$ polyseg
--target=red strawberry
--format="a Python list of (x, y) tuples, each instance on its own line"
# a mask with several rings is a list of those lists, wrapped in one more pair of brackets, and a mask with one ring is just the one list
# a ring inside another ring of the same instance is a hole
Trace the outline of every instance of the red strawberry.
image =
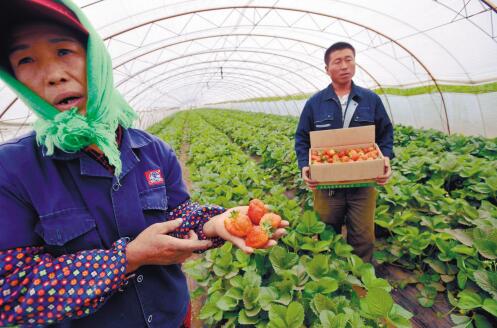
[(269, 236), (265, 229), (260, 226), (253, 226), (252, 230), (250, 231), (245, 240), (246, 245), (253, 248), (262, 248), (266, 245), (269, 240)]
[(245, 237), (251, 230), (253, 225), (251, 221), (248, 216), (237, 211), (232, 211), (229, 218), (224, 219), (224, 224), (226, 229), (229, 233), (238, 237)]
[(265, 227), (266, 226), (270, 228), (275, 229), (279, 228), (281, 221), (282, 220), (280, 216), (274, 213), (267, 213), (261, 218), (260, 225)]
[(267, 211), (265, 205), (261, 200), (257, 199), (253, 199), (249, 202), (248, 215), (249, 217), (252, 222), (257, 225), (260, 221), (262, 217)]

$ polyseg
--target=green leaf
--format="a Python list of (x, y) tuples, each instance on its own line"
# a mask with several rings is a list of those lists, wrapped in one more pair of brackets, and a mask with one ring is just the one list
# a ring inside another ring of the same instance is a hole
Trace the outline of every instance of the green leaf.
[(468, 277), (466, 273), (463, 271), (459, 271), (457, 275), (457, 280), (459, 289), (461, 289), (461, 290), (465, 288)]
[(493, 316), (497, 317), (497, 301), (493, 299), (489, 298), (486, 298), (483, 303), (483, 304), (482, 308), (493, 315)]
[(231, 311), (233, 310), (237, 307), (238, 301), (228, 296), (224, 295), (216, 302), (216, 306), (220, 309), (224, 311)]
[(259, 287), (261, 284), (261, 276), (256, 272), (252, 270), (245, 272), (244, 279), (245, 283), (244, 287), (246, 286)]
[(455, 325), (462, 325), (466, 324), (466, 325), (470, 323), (472, 319), (468, 316), (463, 316), (459, 315), (451, 314), (450, 317), (452, 321)]
[(469, 310), (483, 306), (482, 301), (482, 300), (480, 296), (474, 292), (467, 290), (463, 290), (465, 291), (460, 292), (458, 296), (459, 296), (458, 307), (465, 310)]
[(486, 177), (485, 180), (486, 184), (489, 186), (494, 193), (497, 192), (497, 177), (496, 175), (492, 175), (494, 176)]
[(341, 257), (347, 257), (351, 256), (353, 251), (353, 247), (346, 243), (342, 241), (343, 242), (337, 242), (335, 245), (334, 250), (337, 255)]
[(368, 294), (364, 298), (360, 299), (360, 306), (362, 311), (373, 318), (379, 318), (386, 317), (392, 308), (394, 303), (392, 298), (390, 294), (383, 289), (379, 288), (373, 288), (368, 290)]
[(324, 277), (324, 278), (314, 281), (309, 282), (305, 285), (305, 289), (308, 293), (312, 295), (317, 293), (328, 294), (333, 292), (338, 289), (338, 283), (335, 279), (328, 277)]
[(242, 299), (243, 297), (243, 290), (242, 290), (239, 288), (234, 288), (235, 287), (228, 289), (228, 290), (225, 295), (234, 299), (237, 300), (237, 301)]
[(258, 300), (259, 294), (259, 287), (256, 287), (248, 286), (244, 289), (243, 294), (243, 300), (245, 309), (249, 309), (253, 308), (256, 304)]
[(474, 321), (476, 328), (492, 328), (493, 326), (484, 316), (480, 314), (476, 314), (474, 317)]
[(323, 310), (319, 315), (320, 321), (324, 328), (325, 327), (334, 327), (332, 324), (333, 318), (334, 320), (335, 315), (332, 311), (328, 310)]
[(299, 258), (297, 254), (289, 252), (282, 247), (278, 246), (274, 246), (271, 250), (269, 255), (269, 259), (276, 273), (277, 273), (281, 270), (286, 270), (291, 268), (298, 263)]
[(261, 309), (262, 309), (260, 305), (257, 305), (251, 309), (245, 309), (246, 313), (247, 316), (252, 317), (256, 316), (260, 313)]
[(325, 224), (319, 220), (317, 216), (314, 212), (308, 211), (306, 211), (303, 216), (296, 228), (296, 231), (302, 234), (307, 235), (313, 235), (318, 234), (324, 231), (325, 229)]
[(413, 314), (405, 309), (401, 306), (397, 304), (394, 303), (393, 307), (392, 308), (388, 314), (387, 319), (392, 323), (394, 327), (399, 328), (411, 328), (412, 326), (410, 320), (413, 316)]
[(275, 287), (262, 287), (260, 288), (259, 299), (259, 303), (264, 310), (267, 311), (269, 310), (269, 307), (271, 303), (272, 302), (278, 298), (278, 293)]
[(445, 263), (436, 259), (432, 258), (428, 258), (424, 259), (425, 264), (426, 263), (436, 272), (440, 274), (446, 274), (447, 272), (447, 267)]
[(481, 270), (476, 270), (473, 274), (475, 281), (478, 285), (481, 288), (485, 291), (491, 294), (496, 301), (497, 299), (497, 272)]
[(304, 309), (302, 305), (300, 303), (296, 302), (291, 302), (293, 303), (290, 303), (286, 312), (285, 320), (288, 325), (288, 327), (295, 328), (300, 328), (302, 325), (304, 321), (305, 316), (304, 313)]
[(330, 269), (328, 261), (329, 261), (329, 257), (327, 255), (319, 254), (312, 259), (312, 260), (305, 264), (305, 267), (310, 277), (314, 280), (318, 280), (324, 277), (328, 274)]
[(248, 317), (246, 314), (246, 313), (245, 309), (242, 309), (239, 313), (238, 319), (238, 323), (244, 325), (253, 325), (259, 322), (259, 317)]
[(269, 315), (270, 322), (270, 326), (283, 328), (286, 327), (285, 316), (286, 318), (286, 307), (282, 305), (274, 304), (272, 304), (269, 309), (268, 315)]
[(313, 299), (312, 302), (313, 305), (317, 315), (323, 311), (328, 310), (335, 312), (337, 307), (336, 304), (333, 299), (327, 297), (321, 294), (316, 294)]
[(475, 249), (464, 245), (458, 245), (454, 247), (453, 246), (452, 251), (457, 253), (466, 255), (470, 256), (474, 256), (476, 253)]

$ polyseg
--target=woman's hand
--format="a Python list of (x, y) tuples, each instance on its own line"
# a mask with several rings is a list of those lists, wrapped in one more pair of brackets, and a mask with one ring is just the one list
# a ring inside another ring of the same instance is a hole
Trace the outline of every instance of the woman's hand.
[(128, 262), (127, 269), (127, 273), (133, 272), (143, 265), (166, 265), (182, 263), (195, 251), (204, 250), (212, 246), (212, 242), (207, 240), (198, 240), (198, 237), (192, 229), (189, 233), (189, 239), (181, 239), (166, 235), (180, 227), (182, 223), (182, 219), (177, 219), (168, 222), (153, 224), (140, 233), (136, 238), (127, 245), (126, 250), (126, 254)]
[[(243, 214), (247, 214), (248, 210), (248, 206), (241, 206), (237, 207), (234, 207), (219, 215), (212, 217), (208, 222), (204, 224), (204, 232), (208, 238), (219, 237), (227, 241), (229, 241), (239, 248), (244, 252), (248, 254), (252, 253), (254, 250), (253, 248), (246, 245), (244, 239), (233, 235), (229, 233), (226, 229), (224, 224), (224, 220), (227, 219), (232, 211), (238, 211)], [(271, 238), (265, 246), (264, 248), (268, 248), (277, 245), (277, 240), (286, 234), (285, 228), (289, 226), (289, 222), (285, 220), (282, 220), (280, 226), (273, 234)]]

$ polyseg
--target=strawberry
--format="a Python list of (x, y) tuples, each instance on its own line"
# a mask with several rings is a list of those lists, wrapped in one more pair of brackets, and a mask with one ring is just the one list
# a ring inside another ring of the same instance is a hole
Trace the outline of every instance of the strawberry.
[(280, 225), (282, 220), (280, 216), (274, 213), (267, 213), (262, 217), (260, 222), (260, 226), (268, 227), (273, 229), (277, 229)]
[(253, 248), (262, 248), (266, 245), (269, 240), (269, 236), (265, 229), (263, 227), (259, 226), (253, 226), (252, 230), (250, 231), (245, 240), (246, 245)]
[(267, 211), (265, 205), (261, 200), (257, 199), (253, 199), (249, 202), (248, 215), (249, 217), (252, 222), (257, 225), (260, 221), (262, 217)]
[(232, 211), (229, 218), (225, 219), (224, 224), (227, 231), (231, 234), (238, 237), (245, 237), (251, 230), (253, 225), (251, 221), (248, 216), (237, 211)]

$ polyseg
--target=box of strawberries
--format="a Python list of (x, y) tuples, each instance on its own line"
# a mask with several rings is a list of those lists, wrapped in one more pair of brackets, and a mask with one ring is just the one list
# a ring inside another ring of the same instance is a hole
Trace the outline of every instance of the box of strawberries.
[(318, 189), (335, 188), (342, 188), (375, 185), (375, 178), (383, 174), (384, 166), (384, 159), (381, 151), (375, 141), (375, 128), (372, 124), (371, 126), (315, 131), (310, 132), (311, 147), (309, 150), (309, 162), (311, 178), (319, 182)]

